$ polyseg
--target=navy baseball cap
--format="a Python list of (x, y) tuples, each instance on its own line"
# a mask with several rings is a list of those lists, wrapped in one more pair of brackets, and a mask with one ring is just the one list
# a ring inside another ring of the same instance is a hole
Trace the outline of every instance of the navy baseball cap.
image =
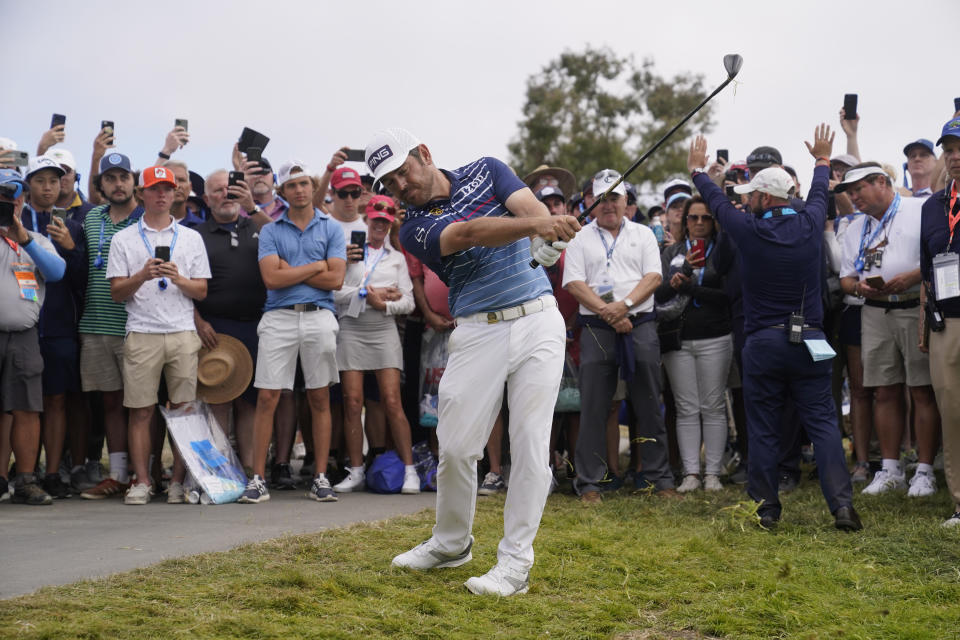
[(103, 174), (107, 171), (116, 168), (121, 169), (129, 173), (133, 173), (133, 172), (130, 160), (126, 155), (120, 153), (112, 152), (103, 157), (100, 161), (99, 166), (99, 173)]
[(953, 137), (960, 138), (960, 118), (953, 118), (943, 126), (940, 138), (937, 141), (936, 145), (940, 146), (946, 137)]
[(920, 138), (907, 144), (903, 149), (904, 156), (907, 156), (912, 149), (919, 146), (923, 148), (931, 154), (935, 156), (934, 145), (930, 140)]
[(783, 164), (782, 156), (776, 148), (769, 146), (761, 146), (756, 148), (747, 156), (746, 163), (751, 172), (758, 171), (771, 166)]
[(566, 200), (561, 189), (552, 185), (548, 185), (543, 187), (535, 193), (535, 197), (542, 202), (546, 197), (553, 196), (559, 197), (564, 203)]

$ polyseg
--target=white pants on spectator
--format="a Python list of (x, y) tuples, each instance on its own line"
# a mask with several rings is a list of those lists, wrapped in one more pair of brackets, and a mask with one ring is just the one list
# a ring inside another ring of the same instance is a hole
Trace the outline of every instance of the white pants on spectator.
[(716, 338), (692, 340), (683, 340), (681, 349), (663, 354), (663, 360), (675, 398), (677, 443), (685, 475), (700, 475), (701, 425), (702, 420), (702, 440), (705, 452), (705, 474), (710, 475), (720, 475), (722, 468), (722, 459), (728, 435), (728, 427), (724, 392), (726, 388), (732, 356), (732, 340), (730, 334)]
[(462, 552), (470, 542), (477, 492), (477, 461), (481, 459), (496, 417), (501, 407), (505, 381), (508, 395), (511, 463), (510, 480), (504, 510), (504, 535), (498, 547), (498, 560), (529, 571), (534, 559), (532, 544), (537, 532), (551, 481), (548, 450), (552, 419), (564, 363), (565, 325), (560, 312), (554, 307), (525, 317), (493, 324), (465, 323), (458, 325), (451, 334), (448, 345), (449, 360), (440, 383), (437, 433), (440, 453), (437, 476), (437, 510), (433, 538), (440, 548), (452, 554)]

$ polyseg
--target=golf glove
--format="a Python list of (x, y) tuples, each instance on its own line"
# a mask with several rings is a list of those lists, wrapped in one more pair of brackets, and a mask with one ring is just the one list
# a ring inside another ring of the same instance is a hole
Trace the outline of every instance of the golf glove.
[(548, 267), (553, 265), (558, 261), (563, 249), (567, 247), (567, 242), (557, 241), (552, 243), (548, 243), (542, 238), (538, 236), (532, 240), (530, 249), (533, 259), (543, 266)]

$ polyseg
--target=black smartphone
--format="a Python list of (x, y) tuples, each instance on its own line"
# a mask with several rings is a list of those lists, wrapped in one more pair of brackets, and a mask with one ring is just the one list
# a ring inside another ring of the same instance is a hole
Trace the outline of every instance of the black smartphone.
[(262, 149), (258, 147), (248, 147), (246, 153), (246, 158), (248, 162), (260, 162), (262, 155)]
[(59, 219), (61, 223), (65, 226), (67, 211), (62, 208), (58, 208), (54, 207), (51, 212), (51, 217)]
[(741, 201), (740, 194), (736, 193), (734, 185), (727, 185), (725, 192), (728, 199), (735, 203), (740, 203)]
[(722, 160), (725, 164), (729, 162), (729, 151), (726, 149), (718, 149), (716, 153), (717, 157), (717, 161)]
[(101, 130), (105, 130), (111, 133), (115, 132), (114, 131), (114, 121), (101, 120)]
[(59, 125), (65, 125), (66, 116), (62, 114), (53, 113), (51, 120), (51, 129)]
[(857, 94), (845, 94), (843, 106), (846, 120), (855, 120), (857, 117), (857, 106), (858, 98)]
[(365, 245), (366, 237), (366, 232), (362, 231), (352, 231), (350, 238), (350, 244), (362, 247)]
[(188, 120), (186, 119), (181, 119), (177, 118), (179, 119), (175, 119), (175, 127), (181, 127), (185, 130), (188, 130)]
[(347, 161), (354, 162), (365, 162), (365, 151), (362, 149), (347, 149), (346, 153), (347, 157)]
[[(239, 182), (244, 180), (244, 173), (237, 171), (230, 171), (228, 177), (228, 186), (235, 186), (239, 184)], [(236, 196), (232, 194), (228, 194), (228, 199), (236, 199)]]
[(156, 246), (154, 251), (155, 255), (154, 257), (163, 261), (167, 263), (170, 259), (170, 246)]
[(268, 137), (248, 127), (245, 126), (238, 141), (238, 147), (241, 152), (247, 153), (250, 147), (256, 147), (263, 150), (269, 141)]
[(960, 111), (960, 97), (956, 97), (955, 99), (954, 97), (954, 109), (955, 113), (959, 111)]
[(2, 201), (4, 202), (0, 202), (0, 227), (11, 227), (14, 223), (14, 203)]

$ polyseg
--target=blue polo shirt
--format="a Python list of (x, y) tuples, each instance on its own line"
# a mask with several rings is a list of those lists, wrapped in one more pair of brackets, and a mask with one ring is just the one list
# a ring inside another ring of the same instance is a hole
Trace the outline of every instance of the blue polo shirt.
[[(287, 210), (275, 221), (264, 226), (260, 231), (259, 238), (258, 261), (268, 256), (276, 255), (293, 267), (331, 258), (346, 260), (345, 240), (340, 225), (315, 207), (314, 217), (303, 231), (289, 220)], [(268, 289), (264, 312), (299, 303), (312, 303), (331, 311), (335, 310), (332, 291), (317, 289), (303, 282), (280, 289)]]
[(820, 299), (823, 233), (826, 215), (829, 167), (819, 165), (814, 171), (811, 187), (806, 203), (801, 206), (798, 200), (791, 201), (791, 206), (798, 206), (797, 214), (763, 218), (739, 210), (730, 203), (723, 190), (716, 186), (704, 172), (694, 175), (694, 183), (722, 227), (734, 240), (738, 248), (741, 261), (740, 273), (743, 285), (743, 307), (745, 319), (745, 334), (776, 325), (787, 325), (791, 313), (800, 310), (801, 298), (806, 324), (823, 329), (823, 311)]
[(501, 247), (474, 247), (445, 256), (441, 255), (440, 234), (450, 224), (490, 216), (511, 215), (504, 203), (510, 195), (526, 186), (505, 164), (495, 158), (485, 157), (453, 171), (442, 170), (451, 183), (450, 197), (407, 209), (406, 219), (399, 233), (402, 245), (436, 273), (449, 288), (449, 306), (454, 317), (498, 310), (518, 305), (552, 292), (548, 277), (542, 267), (530, 268), (530, 240), (523, 238)]

